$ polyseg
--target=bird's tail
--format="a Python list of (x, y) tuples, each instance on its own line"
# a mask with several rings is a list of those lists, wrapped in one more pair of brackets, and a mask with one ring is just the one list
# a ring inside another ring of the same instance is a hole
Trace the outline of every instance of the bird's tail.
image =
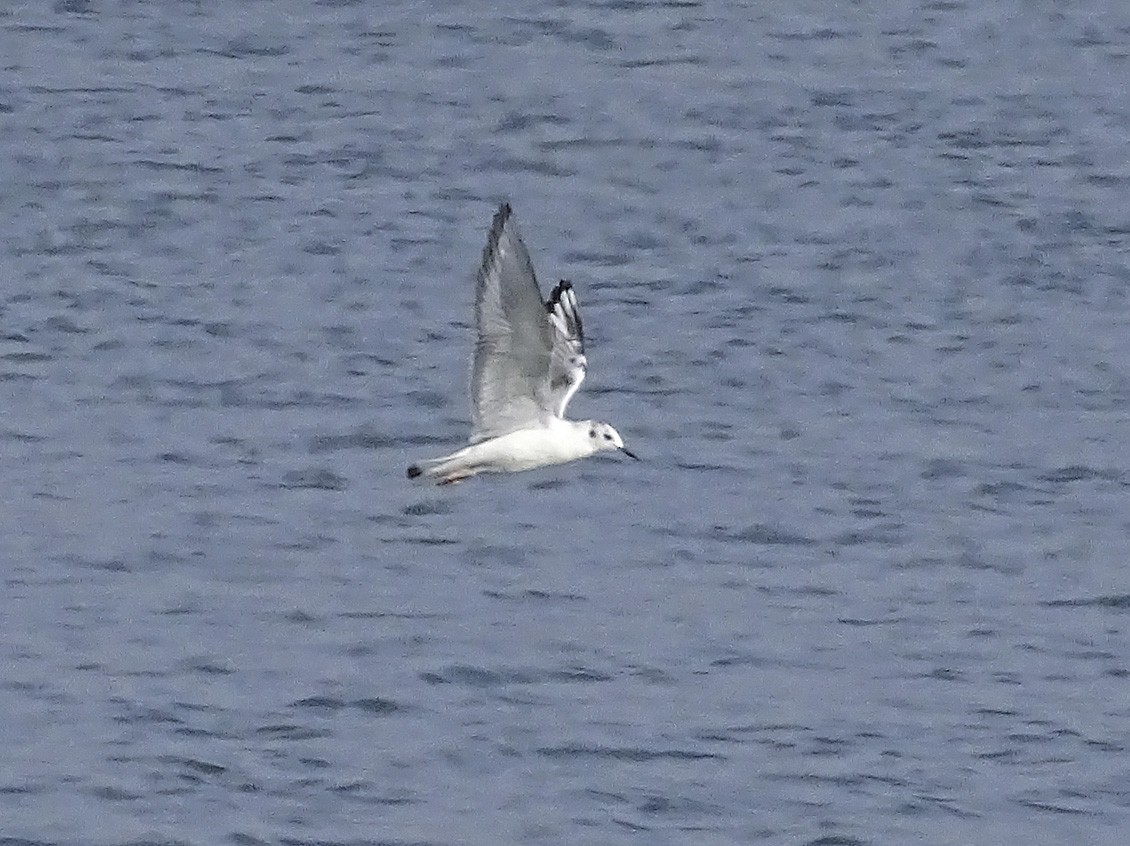
[(407, 469), (407, 477), (411, 479), (420, 479), (424, 481), (433, 481), (437, 484), (447, 484), (455, 482), (472, 475), (474, 471), (469, 469), (462, 459), (463, 450), (454, 454), (439, 458), (426, 460), (410, 465)]
[(445, 458), (426, 460), (410, 465), (407, 469), (407, 478), (414, 479), (424, 476), (430, 477), (436, 475), (438, 469), (446, 462)]

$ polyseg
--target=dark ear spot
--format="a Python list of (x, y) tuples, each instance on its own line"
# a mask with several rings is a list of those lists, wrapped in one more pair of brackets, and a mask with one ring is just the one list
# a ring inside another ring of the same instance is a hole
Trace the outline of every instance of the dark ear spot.
[(590, 429), (589, 432), (589, 436), (590, 438), (594, 438), (596, 437), (596, 433), (595, 429)]

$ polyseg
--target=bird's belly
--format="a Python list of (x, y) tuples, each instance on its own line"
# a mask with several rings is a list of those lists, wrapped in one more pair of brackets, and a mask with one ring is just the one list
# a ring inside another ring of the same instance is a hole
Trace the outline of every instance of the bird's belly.
[(491, 440), (482, 444), (484, 462), (495, 469), (512, 472), (532, 469), (538, 467), (566, 462), (589, 455), (589, 451), (556, 431), (548, 429), (531, 429), (511, 433)]

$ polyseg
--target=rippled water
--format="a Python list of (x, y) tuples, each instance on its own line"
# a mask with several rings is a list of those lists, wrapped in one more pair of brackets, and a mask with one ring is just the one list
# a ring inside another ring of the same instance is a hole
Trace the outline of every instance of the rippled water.
[[(62, 0), (0, 10), (0, 468), (4, 600), (0, 620), (0, 844), (650, 844), (1123, 843), (1130, 818), (1130, 584), (1130, 302), (1129, 11), (1108, 2), (542, 3), (470, 11), (459, 3), (163, 3)], [(612, 421), (645, 462), (600, 459), (437, 490), (408, 484), (403, 467), (463, 440), (471, 278), (496, 202), (513, 201), (545, 284), (567, 275), (579, 288), (590, 342), (590, 377), (570, 411)]]

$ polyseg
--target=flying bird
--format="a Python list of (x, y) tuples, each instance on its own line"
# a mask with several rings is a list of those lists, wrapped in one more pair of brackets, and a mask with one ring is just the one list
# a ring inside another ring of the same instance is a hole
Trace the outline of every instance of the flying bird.
[(470, 445), (450, 455), (413, 464), (406, 470), (409, 478), (421, 477), (446, 485), (483, 472), (516, 472), (580, 459), (605, 450), (618, 450), (638, 461), (612, 426), (605, 422), (567, 420), (564, 416), (567, 405), (585, 378), (587, 366), (582, 323), (572, 283), (562, 280), (554, 287), (548, 300), (543, 302), (529, 254), (521, 238), (509, 203), (503, 203), (495, 214), (476, 279), (474, 314), (477, 336), (472, 360)]

